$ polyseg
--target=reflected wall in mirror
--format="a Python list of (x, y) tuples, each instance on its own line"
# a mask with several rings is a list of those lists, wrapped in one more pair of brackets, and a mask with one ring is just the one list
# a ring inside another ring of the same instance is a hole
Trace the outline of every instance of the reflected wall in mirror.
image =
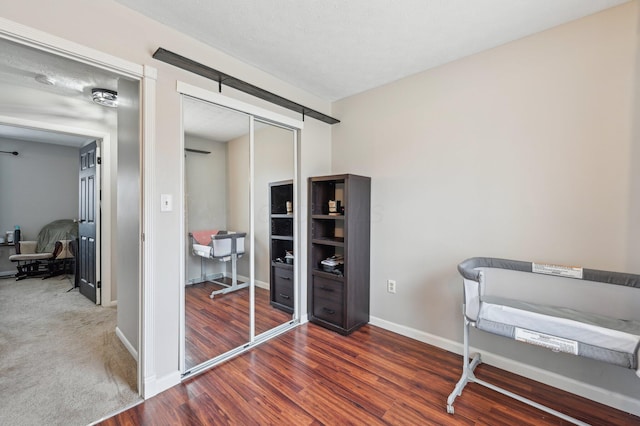
[(254, 205), (255, 247), (256, 300), (255, 309), (255, 331), (257, 335), (268, 331), (292, 319), (294, 308), (294, 263), (295, 259), (294, 246), (294, 186), (295, 134), (292, 130), (256, 121), (254, 136)]
[(244, 142), (248, 137), (250, 126), (250, 116), (189, 97), (183, 97), (184, 142), (185, 146), (185, 233), (186, 239), (185, 284), (185, 371), (243, 345), (250, 341), (250, 307), (249, 274), (244, 272), (249, 256), (249, 226), (249, 148)]

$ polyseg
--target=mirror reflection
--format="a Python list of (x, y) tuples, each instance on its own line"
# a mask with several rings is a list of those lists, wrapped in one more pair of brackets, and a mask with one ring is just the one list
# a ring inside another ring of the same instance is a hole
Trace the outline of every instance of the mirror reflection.
[(294, 171), (294, 134), (292, 130), (257, 121), (254, 137), (255, 165), (254, 169), (255, 219), (255, 272), (256, 276), (255, 309), (255, 333), (260, 334), (266, 332), (292, 319), (294, 308), (294, 211), (293, 185)]
[(249, 276), (247, 268), (250, 248), (248, 242), (249, 226), (249, 151), (247, 141), (249, 132), (249, 116), (244, 114), (194, 99), (185, 97), (183, 101), (185, 157), (185, 225), (186, 229), (185, 348), (185, 366), (186, 370), (245, 344), (250, 341)]
[[(201, 364), (251, 342), (253, 338), (291, 320), (294, 309), (294, 215), (295, 209), (293, 195), (295, 132), (254, 119), (253, 149), (251, 153), (251, 116), (203, 101), (183, 96), (185, 159), (185, 236), (186, 240), (185, 271), (185, 373)], [(253, 182), (250, 168), (252, 155), (254, 159)]]

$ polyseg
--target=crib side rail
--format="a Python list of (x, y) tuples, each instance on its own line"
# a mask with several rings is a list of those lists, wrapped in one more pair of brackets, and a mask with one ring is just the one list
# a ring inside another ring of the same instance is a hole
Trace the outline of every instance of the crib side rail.
[[(592, 281), (625, 286), (629, 287), (640, 288), (640, 275), (628, 273), (562, 266), (563, 265), (541, 265), (548, 266), (547, 270), (550, 271), (547, 275), (554, 276), (554, 269), (558, 271), (558, 276), (580, 279), (587, 281)], [(480, 282), (481, 268), (495, 268), (525, 272), (532, 273), (541, 273), (540, 264), (529, 262), (515, 260), (485, 257), (474, 257), (461, 262), (458, 266), (458, 270), (462, 276), (466, 279)], [(577, 274), (569, 275), (559, 275), (564, 270), (570, 268)]]

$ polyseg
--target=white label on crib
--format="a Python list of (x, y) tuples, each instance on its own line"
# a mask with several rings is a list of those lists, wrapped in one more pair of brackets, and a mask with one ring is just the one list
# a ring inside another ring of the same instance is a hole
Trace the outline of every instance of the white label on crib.
[(532, 272), (537, 273), (543, 274), (560, 276), (581, 279), (583, 278), (583, 268), (579, 267), (566, 266), (560, 265), (544, 264), (540, 264), (532, 263)]
[(555, 352), (561, 352), (570, 353), (576, 355), (578, 354), (578, 342), (550, 335), (516, 327), (515, 330), (515, 339), (519, 341), (547, 348)]

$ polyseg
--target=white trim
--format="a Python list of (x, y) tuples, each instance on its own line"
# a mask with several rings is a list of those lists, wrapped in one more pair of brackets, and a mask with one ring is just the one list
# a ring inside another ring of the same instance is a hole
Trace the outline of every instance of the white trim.
[(153, 204), (155, 191), (155, 151), (154, 147), (156, 123), (156, 88), (157, 70), (150, 66), (144, 65), (144, 75), (141, 86), (142, 92), (141, 99), (142, 121), (141, 136), (142, 164), (140, 175), (142, 182), (141, 206), (143, 210), (142, 219), (142, 232), (144, 237), (141, 244), (143, 254), (140, 258), (141, 262), (139, 266), (142, 276), (141, 284), (139, 288), (139, 323), (140, 361), (138, 365), (138, 373), (139, 393), (144, 399), (153, 396), (147, 394), (147, 385), (152, 378), (155, 383), (155, 359), (154, 355), (155, 341), (155, 312), (154, 307), (155, 293), (153, 284), (154, 280), (155, 257), (153, 231), (155, 221)]
[(252, 115), (260, 119), (270, 121), (294, 128), (303, 129), (304, 123), (299, 120), (290, 118), (263, 108), (250, 104), (201, 88), (177, 80), (177, 91), (182, 94), (220, 105), (243, 113)]
[(8, 39), (17, 43), (33, 47), (53, 54), (59, 56), (130, 77), (139, 78), (143, 76), (143, 66), (76, 43), (35, 29), (0, 17), (0, 37)]
[[(179, 190), (178, 200), (179, 214), (180, 240), (179, 273), (181, 285), (179, 291), (179, 370), (182, 375), (186, 370), (186, 280), (186, 263), (187, 243), (186, 239), (187, 233), (185, 212), (187, 207), (185, 198), (186, 188), (185, 189), (186, 181), (185, 173), (186, 165), (186, 155), (180, 155)], [(184, 110), (184, 97), (180, 95), (179, 104), (180, 116), (179, 125), (180, 137), (179, 141), (180, 145), (180, 153), (185, 153)]]
[(263, 281), (258, 280), (254, 280), (255, 284), (255, 286), (262, 289), (269, 290), (270, 288), (270, 284)]
[[(301, 216), (302, 212), (300, 200), (301, 200), (299, 191), (301, 186), (300, 165), (301, 161), (299, 145), (299, 137), (300, 131), (297, 129), (293, 129), (293, 162), (294, 166), (293, 193), (293, 204), (294, 208), (293, 221), (294, 253), (303, 254), (308, 252), (301, 250), (302, 237), (302, 233), (300, 228), (301, 224)], [(298, 255), (293, 267), (294, 277), (294, 307), (293, 318), (301, 318), (301, 312), (305, 312), (306, 319), (306, 300), (303, 306), (302, 295), (301, 263), (303, 256)]]
[(126, 337), (116, 325), (116, 327), (115, 332), (120, 341), (121, 341), (126, 348), (136, 361), (137, 363), (138, 361), (138, 353), (134, 347), (129, 341)]
[(383, 319), (371, 316), (370, 319), (370, 324), (419, 341), (459, 354), (462, 354), (462, 344), (451, 340), (442, 338), (438, 336), (415, 329), (399, 324), (393, 323)]
[(251, 249), (249, 255), (250, 260), (249, 265), (250, 274), (249, 287), (249, 342), (254, 344), (255, 338), (255, 258), (256, 249), (255, 238), (255, 184), (254, 186), (255, 172), (255, 117), (252, 115), (249, 116), (249, 204), (249, 215), (250, 245)]
[(50, 123), (45, 121), (39, 121), (10, 116), (0, 116), (0, 122), (18, 127), (23, 127), (47, 130), (48, 131), (64, 133), (95, 138), (108, 140), (110, 138), (110, 134), (98, 130)]
[[(627, 412), (640, 416), (640, 401), (625, 395), (617, 393), (548, 371), (507, 358), (488, 351), (470, 347), (470, 352), (481, 352), (483, 363), (488, 364), (513, 373), (609, 406)], [(375, 317), (370, 317), (370, 324), (393, 332), (446, 350), (458, 354), (463, 354), (463, 343), (447, 339), (416, 329)]]
[(158, 379), (155, 375), (147, 377), (144, 384), (145, 394), (144, 398), (148, 399), (160, 393), (161, 392), (181, 383), (182, 378), (180, 372), (176, 370)]

